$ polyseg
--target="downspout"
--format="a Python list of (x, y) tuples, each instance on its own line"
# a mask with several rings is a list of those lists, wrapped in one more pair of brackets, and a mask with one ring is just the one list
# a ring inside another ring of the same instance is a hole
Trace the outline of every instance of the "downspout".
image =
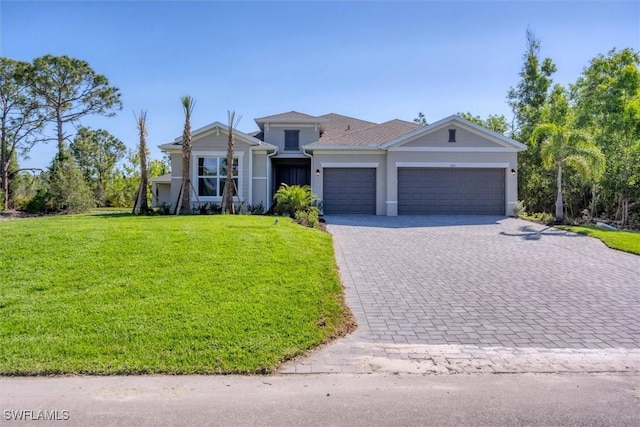
[[(310, 158), (311, 162), (310, 175), (311, 173), (311, 184), (312, 182), (311, 190), (313, 194), (316, 194), (315, 190), (316, 186), (313, 184), (315, 184), (315, 180), (313, 166), (314, 166), (313, 155), (308, 153), (307, 152), (305, 148), (303, 146), (302, 151), (303, 155), (304, 155)], [(317, 203), (317, 207), (319, 211), (320, 221), (324, 222), (323, 204), (322, 200), (317, 200), (317, 201), (313, 203)]]
[(310, 158), (311, 163), (310, 167), (311, 181), (312, 184), (311, 187), (312, 193), (313, 191), (315, 186), (314, 184), (315, 182), (313, 178), (313, 158), (312, 154), (307, 153), (305, 147), (302, 147), (302, 154)]
[(267, 197), (269, 205), (267, 209), (268, 211), (271, 207), (273, 196), (271, 193), (271, 178), (272, 172), (271, 161), (271, 157), (272, 157), (278, 153), (278, 147), (276, 146), (273, 153), (269, 154), (267, 154), (267, 178), (266, 182), (267, 188)]
[(249, 205), (253, 205), (253, 190), (252, 192), (254, 182), (253, 177), (253, 155), (254, 155), (252, 147), (249, 150), (249, 166), (248, 193)]

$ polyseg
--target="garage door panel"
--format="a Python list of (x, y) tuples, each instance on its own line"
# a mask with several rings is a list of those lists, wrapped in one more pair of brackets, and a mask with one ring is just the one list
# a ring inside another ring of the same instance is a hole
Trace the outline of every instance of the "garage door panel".
[(465, 168), (398, 168), (398, 209), (400, 214), (458, 214), (481, 215), (503, 215), (505, 211), (505, 186), (503, 169)]
[(376, 210), (376, 172), (375, 168), (325, 168), (323, 175), (323, 197), (324, 213), (329, 214), (375, 214)]

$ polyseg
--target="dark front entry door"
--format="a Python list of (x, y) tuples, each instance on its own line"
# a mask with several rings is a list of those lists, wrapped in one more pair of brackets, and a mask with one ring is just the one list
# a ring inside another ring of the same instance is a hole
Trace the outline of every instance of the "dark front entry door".
[(310, 166), (290, 165), (280, 165), (276, 167), (276, 178), (275, 182), (276, 186), (276, 190), (284, 183), (291, 185), (311, 185), (310, 176)]

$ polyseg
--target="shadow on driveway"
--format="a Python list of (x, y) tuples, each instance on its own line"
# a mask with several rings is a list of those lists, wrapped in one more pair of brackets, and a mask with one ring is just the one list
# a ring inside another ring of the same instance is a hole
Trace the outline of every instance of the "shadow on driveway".
[(541, 229), (536, 229), (536, 227), (532, 225), (528, 225), (524, 226), (520, 226), (518, 232), (509, 232), (501, 231), (499, 235), (514, 237), (521, 237), (522, 239), (531, 241), (540, 240), (542, 236), (563, 237), (581, 237), (578, 234), (556, 229), (550, 226), (547, 226)]

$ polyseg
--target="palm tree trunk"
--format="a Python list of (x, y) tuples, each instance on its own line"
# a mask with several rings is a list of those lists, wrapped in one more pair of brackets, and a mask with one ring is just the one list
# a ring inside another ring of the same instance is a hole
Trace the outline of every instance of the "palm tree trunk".
[(561, 163), (558, 163), (557, 178), (557, 196), (555, 210), (555, 216), (557, 222), (562, 222), (564, 217), (563, 208), (562, 184), (562, 167)]
[(180, 206), (181, 204), (180, 214), (187, 214), (191, 213), (191, 206), (190, 193), (191, 189), (190, 176), (190, 163), (191, 147), (185, 143), (185, 146), (183, 146), (182, 169), (182, 190)]

